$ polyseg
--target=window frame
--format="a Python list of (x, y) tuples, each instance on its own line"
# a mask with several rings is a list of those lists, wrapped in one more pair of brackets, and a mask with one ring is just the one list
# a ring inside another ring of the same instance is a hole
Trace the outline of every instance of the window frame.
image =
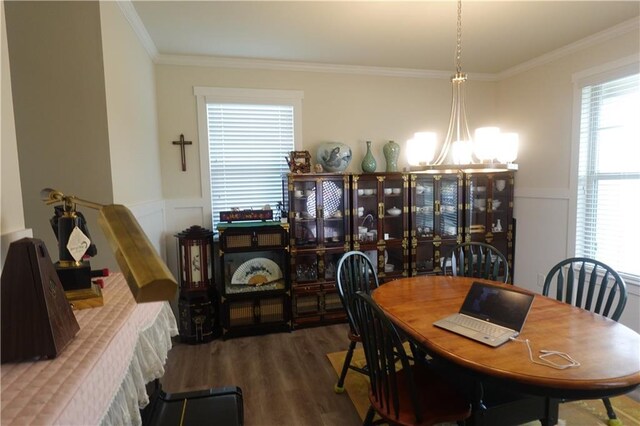
[[(572, 76), (573, 88), (573, 114), (571, 146), (570, 185), (568, 213), (567, 252), (567, 257), (574, 257), (576, 252), (578, 196), (580, 140), (581, 134), (582, 91), (585, 86), (600, 84), (640, 72), (640, 62), (637, 56), (632, 55), (576, 73)], [(637, 287), (636, 291), (640, 291), (640, 276), (619, 272), (628, 286)]]
[(305, 92), (296, 90), (229, 88), (194, 86), (193, 91), (196, 98), (197, 117), (201, 178), (201, 193), (204, 201), (203, 206), (203, 215), (210, 227), (213, 227), (209, 158), (209, 147), (207, 113), (207, 103), (213, 103), (257, 104), (268, 105), (288, 105), (293, 107), (294, 123), (294, 150), (300, 150), (302, 143), (302, 103)]

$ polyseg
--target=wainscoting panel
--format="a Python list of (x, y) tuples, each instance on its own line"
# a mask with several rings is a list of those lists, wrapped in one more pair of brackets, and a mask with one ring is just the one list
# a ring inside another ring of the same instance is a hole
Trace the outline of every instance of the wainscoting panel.
[[(569, 252), (568, 243), (570, 216), (570, 196), (569, 191), (561, 188), (555, 189), (516, 189), (514, 200), (514, 216), (517, 220), (515, 258), (515, 284), (541, 294), (545, 277), (550, 268), (563, 259), (574, 255)], [(627, 281), (628, 295), (627, 304), (619, 322), (640, 333), (640, 285), (634, 282)]]
[(164, 244), (166, 248), (167, 264), (175, 277), (178, 277), (178, 262), (176, 234), (194, 225), (201, 226), (211, 230), (211, 220), (207, 216), (210, 209), (202, 199), (171, 199), (165, 201), (166, 207), (166, 218), (167, 224), (166, 231), (164, 235)]

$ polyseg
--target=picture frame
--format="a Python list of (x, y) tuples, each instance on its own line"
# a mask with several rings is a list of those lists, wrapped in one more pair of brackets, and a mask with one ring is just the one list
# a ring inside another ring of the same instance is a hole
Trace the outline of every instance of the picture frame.
[(311, 156), (309, 151), (290, 151), (290, 157), (287, 161), (289, 165), (290, 171), (293, 173), (311, 173)]

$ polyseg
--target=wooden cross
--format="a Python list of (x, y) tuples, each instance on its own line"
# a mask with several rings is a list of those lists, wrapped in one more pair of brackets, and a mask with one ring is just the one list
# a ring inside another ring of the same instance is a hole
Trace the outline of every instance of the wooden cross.
[(181, 153), (181, 157), (182, 171), (186, 171), (186, 162), (185, 149), (185, 145), (190, 145), (193, 143), (190, 141), (186, 141), (184, 140), (184, 136), (182, 133), (180, 136), (180, 140), (171, 142), (175, 145), (180, 145)]

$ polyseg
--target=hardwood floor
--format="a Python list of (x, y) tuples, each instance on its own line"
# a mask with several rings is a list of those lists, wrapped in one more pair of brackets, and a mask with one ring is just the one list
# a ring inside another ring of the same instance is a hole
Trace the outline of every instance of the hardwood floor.
[(164, 376), (161, 380), (163, 389), (169, 393), (189, 391), (225, 386), (239, 386), (243, 391), (245, 426), (293, 425), (298, 426), (341, 426), (360, 425), (361, 421), (347, 394), (336, 394), (333, 389), (338, 377), (325, 354), (332, 352), (346, 350), (348, 346), (347, 334), (348, 324), (339, 324), (330, 326), (297, 330), (290, 333), (276, 333), (260, 336), (235, 338), (226, 340), (218, 339), (207, 344), (191, 345), (176, 343), (169, 353)]

